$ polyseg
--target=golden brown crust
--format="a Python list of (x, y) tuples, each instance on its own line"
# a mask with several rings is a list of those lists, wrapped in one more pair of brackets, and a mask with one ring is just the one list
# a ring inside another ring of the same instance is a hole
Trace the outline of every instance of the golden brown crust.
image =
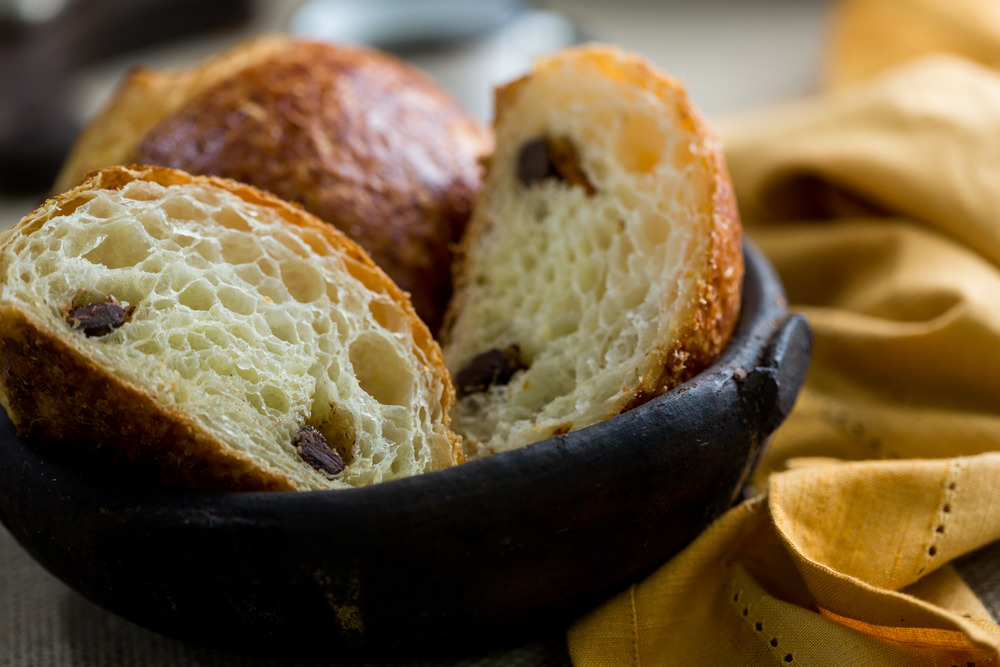
[(728, 343), (739, 316), (744, 268), (742, 249), (742, 230), (733, 187), (725, 162), (722, 145), (690, 101), (685, 90), (672, 79), (667, 79), (650, 68), (652, 75), (669, 85), (678, 97), (683, 121), (702, 139), (704, 167), (711, 176), (710, 195), (711, 240), (705, 266), (700, 271), (698, 297), (689, 316), (671, 344), (663, 350), (662, 372), (656, 379), (646, 378), (634, 392), (632, 399), (623, 406), (622, 411), (635, 407), (687, 381), (711, 365)]
[(239, 71), (260, 61), (285, 48), (288, 40), (278, 37), (261, 37), (241, 45), (197, 67), (179, 71), (158, 71), (141, 67), (134, 68), (126, 75), (106, 104), (78, 137), (53, 186), (54, 195), (66, 191), (80, 182), (89, 172), (108, 166), (125, 164), (128, 155), (140, 138), (162, 119), (182, 106), (187, 100)]
[[(481, 184), (478, 159), (491, 148), (488, 134), (427, 76), (392, 57), (374, 51), (287, 40), (275, 46), (274, 40), (248, 48), (241, 59), (229, 54), (222, 65), (210, 63), (168, 83), (158, 82), (154, 73), (144, 73), (119, 93), (118, 105), (153, 107), (156, 113), (145, 115), (142, 126), (125, 133), (116, 148), (118, 161), (174, 167), (193, 173), (222, 176), (256, 186), (298, 204), (356, 240), (412, 299), (417, 311), (434, 332), (439, 325), (450, 293), (451, 244), (458, 240)], [(97, 122), (106, 128), (107, 118)]]
[[(188, 417), (159, 403), (153, 395), (108, 373), (60, 337), (20, 310), (6, 305), (0, 312), (0, 379), (5, 405), (20, 433), (48, 442), (65, 442), (113, 451), (130, 460), (157, 460), (182, 482), (200, 488), (221, 488), (233, 490), (292, 490), (291, 482), (281, 473), (260, 468), (197, 427)], [(346, 260), (348, 270), (369, 288), (384, 293), (396, 302), (411, 327), (418, 354), (443, 386), (442, 405), (447, 428), (454, 392), (440, 349), (403, 292), (379, 269), (359, 246), (337, 230), (302, 210), (254, 187), (221, 178), (194, 176), (173, 168), (147, 167), (114, 167), (94, 172), (75, 189), (49, 200), (25, 218), (42, 223), (54, 213), (73, 210), (94, 190), (116, 190), (137, 179), (167, 185), (205, 184), (226, 190), (255, 206), (270, 208), (291, 226), (320, 234)], [(454, 463), (464, 461), (460, 438), (449, 430)], [(17, 227), (13, 232), (29, 233), (38, 226)]]

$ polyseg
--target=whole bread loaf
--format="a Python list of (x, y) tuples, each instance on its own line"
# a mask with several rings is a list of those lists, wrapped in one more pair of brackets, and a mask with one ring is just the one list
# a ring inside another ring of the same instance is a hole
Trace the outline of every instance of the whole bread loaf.
[(604, 420), (680, 384), (710, 364), (726, 344), (738, 315), (743, 271), (740, 224), (719, 144), (690, 102), (682, 86), (637, 57), (609, 47), (591, 46), (569, 50), (539, 62), (533, 73), (498, 90), (494, 144), (483, 189), (461, 245), (452, 300), (442, 337), (445, 356), (459, 395), (453, 414), (454, 427), (464, 436), (469, 456), (480, 456), (514, 448)]
[(119, 459), (156, 462), (168, 479), (198, 488), (300, 490), (357, 486), (447, 467), (463, 460), (459, 438), (448, 427), (454, 392), (439, 348), (405, 296), (353, 241), (309, 214), (255, 188), (224, 179), (193, 176), (173, 169), (114, 167), (93, 174), (80, 185), (42, 205), (0, 238), (0, 399), (21, 434), (53, 447), (93, 448)]
[(127, 77), (105, 108), (81, 134), (56, 183), (56, 192), (70, 188), (90, 170), (118, 164), (150, 164), (177, 168), (192, 173), (222, 176), (255, 186), (302, 206), (358, 242), (404, 291), (409, 292), (418, 313), (435, 333), (451, 292), (451, 246), (458, 241), (481, 183), (479, 159), (491, 149), (490, 135), (427, 75), (391, 56), (367, 49), (275, 38), (257, 39), (186, 70), (171, 73), (138, 68)]

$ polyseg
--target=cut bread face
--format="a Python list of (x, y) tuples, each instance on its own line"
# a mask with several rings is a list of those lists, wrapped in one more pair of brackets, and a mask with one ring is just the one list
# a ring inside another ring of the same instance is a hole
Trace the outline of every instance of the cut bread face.
[(160, 168), (113, 168), (102, 171), (28, 215), (0, 239), (0, 397), (20, 432), (50, 445), (99, 449), (116, 458), (156, 463), (169, 480), (200, 488), (298, 490), (360, 486), (450, 466), (462, 460), (460, 440), (450, 429), (448, 412), (455, 397), (440, 350), (402, 292), (345, 236), (299, 209), (246, 185)]
[(468, 455), (476, 457), (512, 449), (601, 421), (673, 388), (709, 365), (726, 344), (738, 315), (743, 268), (738, 215), (719, 145), (689, 101), (682, 86), (634, 56), (607, 47), (591, 46), (570, 50), (539, 62), (533, 73), (499, 90), (495, 126), (496, 146), (481, 193), (462, 244), (443, 340), (445, 356), (459, 395), (453, 414), (454, 428), (464, 436)]

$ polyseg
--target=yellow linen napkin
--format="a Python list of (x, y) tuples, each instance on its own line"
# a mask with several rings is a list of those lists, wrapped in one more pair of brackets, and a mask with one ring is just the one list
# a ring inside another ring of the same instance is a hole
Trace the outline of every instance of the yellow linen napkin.
[(915, 462), (870, 462), (812, 467), (773, 477), (768, 500), (758, 498), (732, 510), (667, 565), (575, 625), (569, 635), (570, 656), (577, 665), (943, 665), (987, 665), (997, 661), (1000, 633), (983, 607), (949, 568), (937, 569), (952, 557), (1000, 537), (1000, 512), (984, 510), (1000, 501), (1000, 454), (986, 454), (974, 459)]
[(1000, 65), (1000, 4), (995, 0), (841, 0), (833, 5), (829, 43), (830, 55), (826, 81), (829, 86), (841, 86), (854, 83), (878, 73), (887, 68), (921, 56), (937, 53), (955, 53), (990, 66)]
[(965, 59), (938, 56), (897, 69), (869, 82), (750, 116), (720, 128), (747, 230), (778, 268), (794, 308), (806, 314), (816, 334), (813, 361), (799, 404), (775, 436), (754, 483), (767, 494), (733, 509), (663, 567), (575, 624), (567, 639), (576, 665), (988, 665), (1000, 663), (1000, 629), (947, 562), (1000, 537), (1000, 450), (1000, 389), (1000, 74)]

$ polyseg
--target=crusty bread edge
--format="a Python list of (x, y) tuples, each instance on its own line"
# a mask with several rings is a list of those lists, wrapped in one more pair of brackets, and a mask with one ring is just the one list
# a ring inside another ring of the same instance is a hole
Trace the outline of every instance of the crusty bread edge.
[(706, 159), (713, 175), (711, 196), (713, 221), (710, 248), (707, 254), (708, 278), (700, 280), (695, 306), (673, 343), (656, 351), (663, 359), (661, 376), (644, 380), (634, 392), (632, 398), (622, 406), (622, 411), (635, 407), (687, 381), (708, 367), (726, 347), (739, 317), (744, 267), (742, 248), (742, 232), (732, 183), (725, 165), (721, 143), (692, 108), (692, 121), (701, 126), (707, 151)]
[(726, 166), (722, 144), (691, 100), (682, 82), (662, 72), (644, 58), (613, 47), (590, 45), (577, 49), (582, 55), (602, 60), (604, 67), (610, 71), (626, 66), (633, 69), (628, 78), (663, 98), (666, 89), (675, 95), (679, 118), (687, 130), (701, 138), (702, 151), (701, 156), (710, 175), (711, 229), (710, 246), (705, 256), (706, 266), (689, 314), (681, 319), (684, 323), (663, 346), (659, 347), (648, 357), (647, 368), (662, 369), (658, 376), (644, 374), (628, 399), (623, 401), (619, 413), (633, 408), (687, 381), (708, 367), (724, 349), (732, 334), (739, 316), (744, 268), (742, 249), (742, 230), (732, 182)]
[[(251, 490), (293, 490), (292, 482), (281, 472), (261, 469), (247, 458), (233, 454), (224, 444), (199, 429), (187, 415), (159, 404), (150, 393), (111, 374), (21, 310), (8, 305), (0, 309), (0, 399), (22, 436), (38, 435), (37, 421), (43, 419), (56, 438), (85, 443), (88, 437), (126, 453), (127, 458), (141, 458), (143, 423), (152, 434), (164, 437), (155, 456), (188, 484), (204, 488)], [(460, 437), (448, 427), (455, 394), (441, 351), (405, 295), (358, 246), (339, 231), (296, 206), (248, 185), (217, 177), (194, 176), (180, 170), (144, 166), (116, 167), (93, 172), (78, 186), (45, 202), (2, 237), (0, 252), (24, 229), (29, 232), (54, 215), (70, 212), (85, 201), (86, 193), (95, 190), (117, 190), (136, 180), (146, 180), (166, 186), (202, 183), (227, 190), (249, 204), (270, 208), (293, 227), (314, 231), (354, 262), (347, 268), (371, 289), (381, 290), (398, 304), (412, 330), (414, 343), (434, 376), (443, 385), (442, 418), (455, 464), (465, 461)], [(94, 407), (79, 406), (74, 396), (104, 395)], [(90, 415), (105, 417), (100, 429), (89, 432), (80, 425), (97, 426)], [(204, 461), (196, 467), (184, 466), (185, 459)], [(73, 387), (90, 388), (65, 395)], [(61, 393), (58, 399), (52, 396), (53, 389)]]
[(255, 465), (249, 458), (238, 455), (180, 411), (163, 406), (147, 391), (108, 372), (21, 309), (7, 305), (0, 307), (0, 356), (4, 361), (0, 374), (3, 403), (20, 435), (50, 448), (69, 442), (77, 449), (96, 451), (114, 461), (127, 461), (162, 466), (167, 481), (202, 489), (229, 488), (243, 490), (294, 491), (294, 486), (284, 474)]

